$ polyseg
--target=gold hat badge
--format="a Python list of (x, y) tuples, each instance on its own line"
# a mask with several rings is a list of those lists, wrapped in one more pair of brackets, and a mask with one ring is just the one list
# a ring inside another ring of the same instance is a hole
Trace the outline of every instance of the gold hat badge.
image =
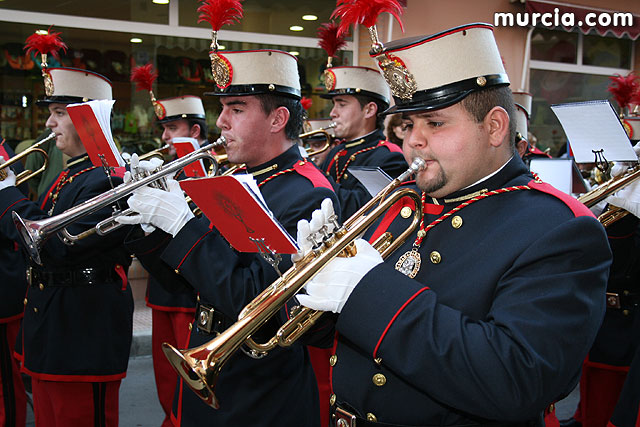
[(130, 80), (136, 84), (136, 91), (145, 90), (149, 91), (150, 98), (157, 118), (161, 120), (165, 117), (166, 113), (164, 106), (162, 104), (158, 103), (153, 92), (152, 87), (155, 80), (158, 78), (158, 72), (153, 70), (153, 65), (149, 63), (145, 65), (136, 67), (132, 69)]
[(198, 22), (209, 22), (212, 28), (212, 42), (210, 46), (210, 52), (211, 68), (214, 81), (219, 89), (225, 89), (230, 85), (233, 77), (233, 70), (230, 61), (219, 53), (218, 36), (218, 32), (223, 25), (230, 25), (234, 23), (239, 22), (243, 15), (242, 0), (203, 0), (197, 10), (200, 14)]
[(387, 53), (383, 54), (384, 47), (378, 36), (376, 22), (379, 15), (384, 12), (390, 13), (398, 22), (402, 31), (404, 30), (400, 16), (403, 10), (398, 0), (338, 0), (337, 6), (330, 18), (340, 18), (339, 34), (347, 32), (350, 25), (362, 24), (368, 29), (372, 44), (370, 55), (375, 55), (384, 76), (394, 96), (404, 99), (410, 99), (417, 89), (417, 84), (414, 77), (409, 71), (403, 61), (396, 57)]
[(44, 79), (45, 91), (46, 96), (52, 96), (54, 92), (53, 80), (48, 70), (47, 59), (47, 55), (50, 54), (58, 59), (59, 55), (58, 51), (62, 50), (66, 52), (67, 45), (59, 38), (60, 32), (52, 32), (52, 25), (48, 30), (46, 34), (40, 34), (37, 32), (27, 38), (24, 49), (27, 49), (27, 54), (34, 53), (39, 53), (41, 57), (42, 74)]
[(337, 51), (346, 46), (346, 40), (347, 32), (345, 31), (339, 34), (339, 27), (334, 21), (329, 23), (323, 23), (318, 29), (317, 34), (319, 39), (318, 44), (327, 53), (328, 57), (326, 68), (323, 74), (323, 82), (327, 90), (330, 91), (334, 89), (336, 82), (335, 76), (331, 70), (333, 58), (337, 56)]

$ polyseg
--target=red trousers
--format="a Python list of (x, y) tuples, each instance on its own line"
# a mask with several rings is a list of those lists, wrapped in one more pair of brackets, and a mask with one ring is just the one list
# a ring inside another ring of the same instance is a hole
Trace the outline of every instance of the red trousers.
[(308, 346), (307, 348), (309, 352), (311, 363), (315, 373), (318, 386), (320, 405), (320, 410), (321, 426), (328, 426), (329, 424), (331, 387), (330, 382), (330, 365), (329, 360), (334, 351), (333, 347), (327, 349)]
[(117, 427), (119, 418), (118, 395), (121, 381), (99, 382), (94, 383), (86, 382), (68, 382), (46, 381), (32, 378), (32, 384), (35, 424), (40, 427)]
[(174, 427), (170, 419), (174, 396), (178, 377), (175, 371), (168, 361), (162, 350), (162, 344), (166, 342), (179, 349), (185, 349), (188, 343), (190, 332), (188, 325), (194, 319), (194, 312), (172, 312), (152, 309), (152, 353), (155, 379), (158, 397), (165, 416), (162, 427)]
[(17, 336), (20, 328), (21, 319), (17, 319), (6, 323), (0, 323), (0, 427), (12, 427), (17, 426), (24, 427), (26, 422), (26, 394), (23, 382), (21, 377), (19, 365), (13, 354)]

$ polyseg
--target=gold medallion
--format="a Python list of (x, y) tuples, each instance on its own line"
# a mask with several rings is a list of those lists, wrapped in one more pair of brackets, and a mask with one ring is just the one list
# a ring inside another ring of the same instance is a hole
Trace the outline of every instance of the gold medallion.
[(215, 82), (219, 89), (223, 89), (227, 88), (231, 83), (233, 75), (233, 70), (231, 64), (228, 59), (216, 52), (211, 52), (210, 54), (212, 75)]
[(335, 89), (336, 79), (335, 74), (329, 69), (325, 69), (322, 79), (327, 91), (331, 91), (331, 90)]
[(419, 251), (418, 253), (418, 248), (415, 247), (408, 251), (400, 257), (395, 265), (395, 269), (402, 273), (411, 278), (415, 278), (420, 268), (421, 264), (421, 259)]
[(48, 70), (44, 69), (42, 71), (44, 82), (45, 92), (46, 96), (53, 96), (54, 92), (54, 84), (51, 75)]
[(164, 106), (159, 102), (155, 101), (152, 101), (153, 106), (155, 114), (156, 114), (157, 118), (161, 120), (165, 118), (166, 114), (166, 110)]
[(384, 77), (391, 89), (393, 95), (404, 100), (412, 99), (413, 95), (417, 90), (417, 84), (414, 77), (409, 71), (401, 59), (391, 55), (385, 55), (378, 58), (379, 65), (383, 72)]

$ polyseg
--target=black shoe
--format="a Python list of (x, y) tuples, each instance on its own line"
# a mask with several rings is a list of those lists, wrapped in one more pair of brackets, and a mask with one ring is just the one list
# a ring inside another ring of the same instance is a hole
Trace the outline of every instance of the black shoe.
[(570, 418), (565, 420), (560, 420), (559, 423), (560, 427), (582, 427), (582, 423), (578, 421), (574, 418)]

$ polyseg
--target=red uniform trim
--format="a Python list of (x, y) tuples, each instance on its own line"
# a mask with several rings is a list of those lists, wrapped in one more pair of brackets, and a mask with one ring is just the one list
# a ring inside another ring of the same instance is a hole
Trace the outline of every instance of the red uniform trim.
[(307, 162), (296, 162), (293, 167), (296, 172), (301, 175), (310, 180), (313, 184), (315, 188), (322, 187), (329, 189), (333, 191), (333, 188), (327, 179), (317, 167), (315, 167), (311, 162), (305, 161)]
[(337, 157), (341, 157), (346, 155), (347, 154), (346, 151), (340, 151), (332, 158), (326, 170), (329, 171), (330, 171)]
[(0, 143), (0, 155), (4, 157), (4, 160), (7, 161), (11, 158), (10, 157), (4, 146), (4, 144), (5, 140), (3, 139)]
[(389, 151), (394, 152), (403, 153), (402, 149), (397, 145), (386, 140), (383, 140), (378, 143), (376, 147), (385, 147), (389, 149)]
[(7, 208), (0, 216), (0, 218), (1, 218), (6, 214), (9, 209), (18, 203), (22, 201), (24, 201), (29, 200), (26, 198), (22, 198), (13, 203), (9, 206)]
[(425, 291), (431, 289), (428, 287), (424, 287), (408, 299), (400, 308), (393, 317), (385, 329), (380, 337), (376, 346), (373, 353), (373, 357), (374, 359), (378, 358), (377, 353), (382, 342), (386, 334), (392, 325), (395, 320), (400, 314), (408, 305), (411, 302), (419, 295)]
[(47, 381), (70, 382), (104, 382), (120, 380), (126, 376), (125, 372), (117, 374), (107, 375), (72, 375), (52, 374), (48, 374), (32, 372), (23, 365), (21, 371), (37, 379)]
[(177, 267), (177, 269), (179, 269), (191, 252), (200, 242), (204, 237), (210, 233), (211, 233), (211, 230), (209, 230), (199, 238), (196, 242), (187, 252), (180, 262)]
[(154, 252), (160, 247), (167, 241), (171, 238), (170, 235), (167, 234), (160, 243), (159, 245), (147, 251), (139, 253), (139, 255), (146, 255)]
[(0, 318), (0, 324), (5, 323), (9, 323), (19, 319), (23, 318), (24, 313), (21, 313), (10, 317)]
[(186, 307), (170, 306), (161, 306), (150, 303), (147, 300), (145, 305), (155, 310), (157, 310), (167, 312), (178, 312), (189, 313), (194, 314), (195, 312), (196, 311), (194, 307), (190, 308)]
[(402, 208), (406, 206), (411, 207), (415, 207), (414, 200), (407, 196), (402, 198), (391, 207), (385, 215), (373, 234), (369, 240), (370, 243), (374, 241), (384, 233), (395, 219), (400, 212)]
[(572, 211), (576, 217), (585, 216), (595, 217), (593, 213), (583, 204), (576, 199), (567, 194), (560, 191), (547, 183), (542, 183), (532, 180), (527, 185), (532, 189), (546, 193), (559, 199), (565, 203)]
[(116, 273), (120, 278), (122, 282), (122, 285), (121, 290), (125, 291), (128, 281), (126, 273), (124, 269), (121, 265), (117, 264), (114, 268)]
[(583, 365), (587, 367), (591, 367), (599, 369), (606, 370), (622, 372), (628, 372), (629, 370), (629, 366), (619, 366), (611, 365), (604, 363), (597, 362), (593, 362), (589, 360), (585, 360), (583, 364)]

